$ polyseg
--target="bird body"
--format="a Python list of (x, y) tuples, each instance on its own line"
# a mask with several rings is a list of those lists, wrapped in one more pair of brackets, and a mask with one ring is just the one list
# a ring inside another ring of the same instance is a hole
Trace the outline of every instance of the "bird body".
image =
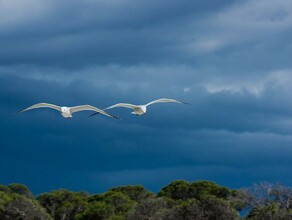
[(141, 115), (146, 114), (147, 108), (145, 105), (139, 105), (134, 108), (133, 109), (134, 111), (130, 113), (137, 115)]
[(72, 115), (70, 111), (70, 108), (69, 108), (65, 106), (63, 107), (61, 107), (61, 114), (64, 118), (68, 118), (73, 116)]
[(47, 103), (39, 103), (28, 107), (20, 111), (17, 113), (27, 111), (32, 109), (41, 108), (50, 108), (59, 111), (64, 118), (71, 118), (73, 113), (81, 111), (89, 110), (90, 111), (94, 111), (97, 113), (99, 113), (112, 118), (117, 118), (117, 117), (110, 114), (109, 114), (103, 110), (100, 109), (90, 105), (83, 105), (70, 107), (62, 106), (62, 107), (55, 105)]

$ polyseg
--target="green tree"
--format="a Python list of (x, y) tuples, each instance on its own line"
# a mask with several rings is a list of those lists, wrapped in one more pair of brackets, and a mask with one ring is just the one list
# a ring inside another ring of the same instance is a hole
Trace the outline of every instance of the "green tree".
[(279, 205), (273, 202), (269, 203), (271, 204), (267, 204), (263, 206), (258, 206), (253, 208), (248, 214), (246, 218), (246, 219), (251, 220), (291, 220), (292, 218), (292, 216), (291, 211), (279, 207)]
[(136, 202), (130, 199), (129, 196), (117, 190), (113, 191), (111, 190), (103, 194), (98, 194), (91, 197), (87, 200), (91, 203), (94, 202), (103, 202), (109, 205), (113, 208), (113, 213), (118, 216), (121, 217), (121, 216), (125, 216), (127, 213), (133, 206)]
[(4, 185), (0, 185), (0, 192), (11, 193), (12, 193), (11, 189)]
[(239, 216), (236, 210), (231, 206), (230, 202), (225, 200), (221, 198), (218, 198), (214, 196), (209, 196), (211, 197), (206, 198), (201, 202), (204, 215), (206, 220), (210, 219), (215, 220), (234, 220), (239, 219)]
[(127, 213), (132, 207), (135, 203), (135, 202), (131, 200), (128, 196), (120, 192), (117, 192), (109, 191), (105, 196), (104, 202), (114, 207), (114, 213), (123, 215)]
[(191, 191), (191, 187), (190, 183), (183, 180), (177, 180), (170, 183), (170, 184), (162, 188), (158, 194), (159, 197), (168, 197), (175, 200), (181, 199), (182, 200), (186, 200), (192, 197)]
[(120, 192), (128, 196), (131, 200), (135, 201), (139, 201), (148, 197), (152, 196), (154, 194), (149, 192), (148, 192), (143, 188), (145, 187), (138, 185), (132, 186), (128, 185), (130, 186), (121, 186), (112, 188), (108, 191)]
[(212, 182), (208, 181), (198, 181), (191, 183), (187, 182), (183, 180), (177, 180), (172, 182), (168, 185), (162, 188), (158, 194), (158, 196), (162, 196), (171, 198), (175, 200), (187, 200), (193, 198), (197, 198), (195, 199), (201, 200), (209, 196), (215, 196), (219, 198), (227, 199), (231, 194), (230, 190), (224, 187), (222, 187)]
[(191, 197), (200, 200), (204, 199), (204, 198), (209, 196), (212, 195), (218, 198), (220, 198), (227, 199), (231, 194), (230, 190), (224, 187), (222, 187), (212, 182), (208, 181), (197, 181), (192, 183), (191, 184), (190, 190), (191, 192)]
[(148, 198), (137, 203), (129, 213), (126, 218), (128, 220), (151, 220), (164, 219), (168, 210), (167, 209), (167, 204), (164, 198), (157, 198), (151, 197), (153, 198)]
[(75, 215), (84, 211), (87, 205), (88, 194), (84, 192), (71, 192), (67, 190), (61, 189), (62, 190), (57, 190), (39, 195), (37, 199), (40, 203), (55, 220), (68, 220), (73, 219)]
[(88, 204), (85, 209), (82, 213), (76, 215), (76, 219), (79, 220), (102, 220), (107, 219), (113, 215), (114, 215), (114, 207), (104, 202), (101, 202), (95, 201)]
[(196, 199), (190, 199), (186, 201), (176, 202), (176, 204), (172, 207), (168, 208), (168, 211), (165, 216), (164, 219), (171, 220), (204, 220), (204, 213), (202, 207), (200, 206), (200, 202), (195, 200)]
[(33, 199), (34, 199), (34, 197), (32, 193), (25, 185), (16, 183), (11, 183), (13, 184), (9, 184), (8, 187), (11, 191), (12, 192), (17, 194), (22, 195), (28, 198)]
[(30, 199), (25, 196), (14, 193), (9, 194), (2, 191), (0, 193), (0, 219), (3, 220), (10, 220), (14, 219), (27, 220), (48, 220), (52, 219), (49, 215), (45, 210), (37, 201)]

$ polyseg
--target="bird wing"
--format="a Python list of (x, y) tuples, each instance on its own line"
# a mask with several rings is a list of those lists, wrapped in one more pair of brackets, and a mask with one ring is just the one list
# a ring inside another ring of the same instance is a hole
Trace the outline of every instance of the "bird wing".
[(33, 109), (38, 108), (43, 108), (47, 107), (45, 108), (50, 108), (54, 109), (58, 111), (61, 111), (61, 107), (59, 106), (47, 103), (37, 103), (39, 104), (35, 104), (31, 106), (21, 110), (16, 113), (18, 113)]
[(106, 110), (118, 107), (123, 107), (133, 109), (137, 107), (137, 105), (130, 104), (126, 103), (117, 103), (117, 104), (110, 106), (104, 109), (105, 110)]
[(99, 113), (105, 115), (109, 117), (118, 119), (119, 118), (113, 115), (109, 114), (106, 112), (100, 109), (90, 105), (82, 105), (78, 106), (70, 107), (70, 111), (72, 115), (74, 113), (76, 112), (89, 110), (90, 111), (96, 111), (94, 112)]
[(148, 106), (152, 104), (159, 103), (168, 103), (170, 102), (184, 104), (190, 104), (188, 103), (172, 99), (164, 98), (160, 98), (162, 99), (158, 99), (150, 102), (145, 105), (146, 106)]
[[(133, 109), (137, 108), (137, 106), (132, 104), (124, 103), (117, 103), (117, 104), (110, 106), (102, 110), (106, 110), (118, 107), (123, 107)], [(88, 117), (91, 117), (99, 113), (97, 112), (92, 114)]]

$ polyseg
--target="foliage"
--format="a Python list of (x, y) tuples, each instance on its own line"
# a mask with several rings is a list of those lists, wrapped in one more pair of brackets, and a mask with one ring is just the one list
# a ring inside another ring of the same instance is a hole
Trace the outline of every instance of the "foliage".
[(34, 199), (34, 197), (32, 193), (25, 185), (16, 183), (11, 183), (13, 184), (8, 185), (8, 189), (9, 188), (11, 192), (21, 195), (22, 195), (30, 199)]
[[(35, 199), (33, 195), (27, 187), (20, 184), (0, 185), (0, 219), (43, 220), (142, 220), (236, 220), (242, 219), (251, 220), (292, 220), (292, 189), (278, 184), (273, 184), (265, 183), (255, 184), (251, 187), (239, 190), (229, 189), (208, 181), (201, 181), (189, 182), (182, 180), (176, 180), (164, 187), (156, 194), (146, 191), (143, 187), (138, 185), (132, 186), (121, 186), (112, 188), (105, 192), (100, 194), (90, 195), (84, 192), (73, 192), (63, 189), (53, 191), (41, 194)], [(240, 217), (238, 211), (246, 210), (246, 217)]]
[(214, 196), (218, 198), (221, 198), (226, 199), (231, 195), (231, 191), (228, 189), (224, 187), (222, 187), (212, 182), (208, 181), (199, 181), (191, 183), (191, 189), (193, 197), (199, 199), (197, 200), (201, 200), (209, 196)]
[(250, 208), (251, 209), (246, 218), (252, 220), (292, 220), (292, 189), (282, 185), (278, 184), (273, 184), (265, 182), (258, 183), (260, 184), (255, 184), (251, 187), (243, 189), (246, 195), (245, 199)]
[(148, 198), (135, 205), (135, 206), (132, 211), (128, 214), (127, 219), (128, 220), (146, 219), (151, 220), (160, 219), (164, 219), (165, 214), (167, 211), (167, 205), (163, 198), (157, 198), (151, 197), (153, 198)]
[(189, 199), (189, 200), (175, 203), (175, 205), (170, 208), (166, 214), (165, 220), (166, 219), (171, 220), (203, 220), (204, 218), (204, 214), (202, 208), (200, 204), (197, 200), (193, 199)]
[(45, 210), (38, 202), (27, 197), (28, 196), (18, 194), (13, 192), (5, 191), (0, 191), (0, 219), (3, 220), (19, 219), (24, 220), (48, 220), (52, 219)]
[(183, 180), (176, 180), (161, 189), (161, 190), (158, 194), (158, 196), (163, 196), (168, 197), (175, 200), (182, 199), (180, 200), (185, 200), (193, 198), (195, 198), (201, 201), (209, 196), (215, 196), (219, 198), (223, 198), (226, 199), (231, 195), (231, 191), (228, 189), (224, 187), (222, 187), (212, 182), (208, 181), (198, 181), (191, 183), (187, 182)]
[[(122, 190), (109, 190), (109, 191), (103, 194), (98, 194), (91, 197), (87, 200), (91, 203), (97, 202), (102, 203), (104, 203), (111, 206), (112, 211), (114, 216), (116, 217), (111, 217), (111, 219), (117, 219), (124, 218), (124, 217), (133, 206), (136, 202), (135, 201), (130, 199), (128, 191)], [(137, 196), (132, 196), (132, 198), (137, 198)]]
[(67, 190), (63, 189), (59, 190), (57, 190), (39, 195), (37, 199), (40, 203), (55, 220), (67, 220), (73, 219), (73, 217), (77, 214), (82, 212), (86, 208), (87, 204), (88, 194), (84, 192), (71, 192)]
[(184, 200), (186, 200), (193, 197), (192, 195), (190, 183), (182, 180), (177, 180), (175, 181), (174, 181), (168, 185), (162, 188), (160, 192), (159, 191), (158, 196), (163, 196), (168, 197), (175, 200), (179, 199)]
[(86, 207), (84, 211), (76, 216), (76, 219), (81, 220), (101, 220), (109, 218), (110, 216), (114, 214), (114, 209), (111, 205), (104, 203), (106, 202), (102, 202), (94, 201), (96, 202), (89, 203)]
[(151, 197), (149, 196), (154, 195), (151, 193), (146, 191), (143, 186), (137, 185), (133, 186), (122, 186), (111, 188), (110, 191), (116, 192), (120, 192), (128, 196), (131, 200), (135, 201), (139, 201), (146, 198)]
[(221, 198), (218, 198), (214, 196), (212, 197), (206, 198), (202, 204), (203, 211), (205, 214), (205, 219), (219, 220), (223, 219), (234, 220), (239, 218), (239, 216), (235, 209), (230, 205), (230, 202)]

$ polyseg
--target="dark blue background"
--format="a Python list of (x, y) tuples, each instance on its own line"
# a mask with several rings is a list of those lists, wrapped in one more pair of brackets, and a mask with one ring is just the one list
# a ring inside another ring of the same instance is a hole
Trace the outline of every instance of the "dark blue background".
[[(159, 1), (136, 0), (34, 1), (0, 0), (0, 130), (1, 134), (0, 157), (0, 183), (7, 184), (14, 182), (24, 183), (35, 193), (61, 188), (101, 192), (117, 185), (142, 184), (149, 190), (156, 191), (174, 179), (196, 180), (207, 179), (234, 188), (246, 186), (259, 181), (269, 181), (292, 185), (292, 110), (291, 94), (292, 90), (292, 5), (290, 0), (274, 1), (270, 0), (224, 1), (163, 0)], [(76, 113), (73, 118), (63, 119), (58, 112), (48, 109), (33, 110), (22, 114), (13, 114), (18, 110), (39, 102), (46, 102), (64, 106), (88, 104), (103, 108), (118, 102), (127, 102), (141, 104), (162, 97), (173, 98), (189, 102), (190, 106), (174, 104), (152, 105), (145, 116), (137, 117), (131, 115), (128, 109), (113, 109), (108, 112), (121, 117), (121, 122), (99, 115), (88, 119), (89, 112)]]

